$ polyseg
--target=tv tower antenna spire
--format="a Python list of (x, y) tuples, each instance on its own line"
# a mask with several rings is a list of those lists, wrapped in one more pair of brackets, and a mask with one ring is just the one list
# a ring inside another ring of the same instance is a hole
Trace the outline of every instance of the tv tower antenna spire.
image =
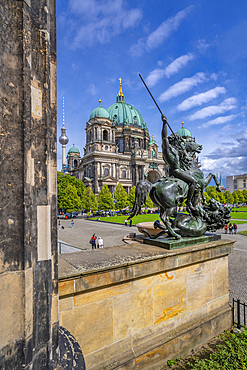
[(61, 136), (59, 137), (59, 141), (62, 146), (62, 167), (64, 168), (66, 165), (66, 154), (65, 149), (66, 151), (66, 145), (69, 141), (68, 136), (67, 138), (66, 132), (64, 114), (64, 95), (63, 97), (63, 125), (61, 129)]

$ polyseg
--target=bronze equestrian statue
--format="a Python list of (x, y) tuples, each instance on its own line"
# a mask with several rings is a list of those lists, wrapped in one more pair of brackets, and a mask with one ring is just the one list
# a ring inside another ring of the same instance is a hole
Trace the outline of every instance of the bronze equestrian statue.
[[(230, 218), (230, 212), (228, 208), (224, 207), (218, 202), (211, 200), (208, 207), (205, 206), (205, 198), (202, 191), (207, 187), (212, 179), (216, 182), (217, 190), (220, 191), (219, 183), (214, 173), (210, 173), (205, 179), (202, 171), (198, 166), (194, 159), (195, 153), (201, 153), (202, 146), (193, 141), (185, 140), (180, 135), (172, 133), (168, 138), (167, 133), (167, 118), (162, 114), (163, 127), (162, 128), (162, 146), (163, 158), (169, 167), (169, 177), (163, 176), (157, 183), (153, 184), (146, 180), (139, 181), (136, 187), (135, 198), (135, 203), (129, 218), (131, 218), (139, 213), (143, 204), (146, 200), (148, 192), (151, 199), (160, 209), (160, 218), (163, 224), (157, 221), (153, 224), (162, 231), (152, 238), (156, 238), (165, 233), (178, 239), (184, 236), (198, 236), (202, 235), (207, 231), (215, 231), (216, 229), (223, 228), (225, 224), (229, 222)], [(186, 209), (189, 214), (177, 214), (177, 209), (178, 205), (186, 200)], [(202, 206), (199, 205), (201, 196)], [(213, 216), (217, 214), (217, 218)]]

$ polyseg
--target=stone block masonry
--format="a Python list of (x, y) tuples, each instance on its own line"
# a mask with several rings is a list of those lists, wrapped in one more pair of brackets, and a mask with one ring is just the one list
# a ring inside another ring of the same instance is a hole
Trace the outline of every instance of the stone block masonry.
[(1, 176), (0, 180), (1, 196), (0, 211), (1, 215), (0, 256), (0, 334), (0, 369), (51, 369), (56, 361), (58, 342), (58, 297), (57, 272), (56, 184), (56, 21), (55, 0), (1, 0), (0, 5), (0, 68), (1, 72), (0, 89), (1, 98), (0, 103)]
[(150, 245), (129, 245), (92, 251), (85, 251), (59, 256), (59, 320), (77, 339), (85, 357), (87, 370), (125, 369), (140, 370), (160, 369), (168, 358), (175, 358), (185, 354), (231, 326), (232, 314), (229, 306), (228, 281), (228, 254), (232, 251), (233, 241), (218, 240), (212, 242), (170, 251)]

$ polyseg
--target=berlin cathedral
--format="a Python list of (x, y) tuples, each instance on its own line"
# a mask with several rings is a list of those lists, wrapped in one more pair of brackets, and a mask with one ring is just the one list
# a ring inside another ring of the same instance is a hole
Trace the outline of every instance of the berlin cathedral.
[[(68, 141), (65, 128), (63, 123), (62, 134), (59, 139), (63, 149), (63, 172), (68, 173), (82, 181), (86, 186), (90, 186), (96, 195), (100, 192), (102, 186), (106, 184), (112, 193), (119, 182), (129, 194), (131, 188), (141, 180), (146, 179), (153, 183), (157, 182), (161, 177), (167, 174), (167, 166), (162, 157), (162, 152), (159, 152), (157, 143), (153, 136), (150, 138), (148, 127), (141, 114), (135, 107), (125, 102), (125, 97), (122, 91), (121, 80), (120, 81), (119, 91), (116, 98), (116, 102), (106, 109), (101, 106), (101, 100), (99, 100), (99, 106), (91, 112), (88, 122), (86, 122), (86, 143), (83, 156), (81, 156), (80, 151), (73, 145), (69, 150), (67, 154), (67, 162), (65, 156), (65, 145)], [(192, 140), (191, 132), (182, 126), (176, 133), (187, 139)]]

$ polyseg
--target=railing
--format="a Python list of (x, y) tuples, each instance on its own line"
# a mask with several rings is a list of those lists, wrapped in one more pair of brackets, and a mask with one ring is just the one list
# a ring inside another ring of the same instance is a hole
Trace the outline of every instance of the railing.
[(58, 252), (59, 254), (64, 253), (65, 253), (67, 252), (62, 252), (62, 246), (64, 246), (68, 248), (69, 247), (71, 249), (70, 252), (68, 252), (68, 253), (72, 252), (75, 252), (83, 250), (88, 250), (85, 248), (81, 248), (74, 246), (71, 245), (67, 243), (62, 241), (58, 241)]
[[(246, 326), (246, 310), (247, 304), (242, 302), (241, 303), (239, 299), (235, 300), (233, 297), (233, 324), (236, 324), (238, 329), (242, 329), (241, 328), (242, 325)], [(236, 319), (235, 317), (236, 315)]]

